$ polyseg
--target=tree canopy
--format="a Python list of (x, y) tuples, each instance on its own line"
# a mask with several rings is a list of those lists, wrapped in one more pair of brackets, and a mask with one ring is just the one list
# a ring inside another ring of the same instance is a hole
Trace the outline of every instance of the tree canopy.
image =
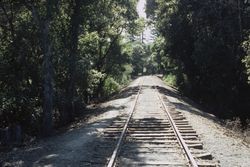
[(154, 44), (155, 52), (164, 63), (159, 64), (166, 75), (174, 76), (175, 80), (175, 85), (184, 93), (207, 107), (220, 117), (225, 118), (240, 117), (244, 123), (250, 116), (249, 112), (250, 104), (250, 91), (247, 76), (249, 81), (249, 52), (250, 6), (249, 1), (244, 1), (234, 0), (230, 1), (202, 0), (198, 1), (194, 0), (147, 0), (147, 15), (155, 25), (158, 37)]
[[(116, 92), (130, 81), (131, 77), (146, 74), (164, 73), (166, 80), (171, 80), (171, 84), (177, 87), (183, 93), (201, 104), (220, 117), (225, 118), (240, 117), (245, 124), (250, 117), (249, 110), (250, 104), (250, 1), (230, 0), (232, 1), (214, 0), (147, 0), (146, 13), (149, 20), (139, 18), (136, 8), (138, 0), (69, 0), (1, 0), (0, 5), (0, 128), (12, 128), (21, 127), (26, 135), (50, 135), (54, 128), (62, 126), (72, 121), (78, 116), (83, 114), (85, 106), (90, 103), (99, 101)], [(155, 28), (154, 33), (156, 37), (153, 44), (143, 43), (143, 31), (151, 23)]]
[(40, 0), (36, 1), (30, 0), (23, 1), (9, 0), (2, 0), (0, 4), (0, 61), (1, 73), (0, 86), (1, 90), (0, 95), (0, 127), (9, 127), (20, 125), (29, 134), (38, 134), (49, 135), (55, 126), (61, 126), (71, 121), (83, 111), (85, 105), (98, 99), (106, 97), (118, 90), (120, 86), (125, 84), (130, 80), (130, 76), (132, 72), (132, 55), (133, 49), (129, 37), (135, 38), (142, 31), (141, 26), (136, 9), (137, 0), (120, 0), (116, 1), (108, 0), (85, 0), (87, 1), (75, 0), (70, 1), (62, 0)]

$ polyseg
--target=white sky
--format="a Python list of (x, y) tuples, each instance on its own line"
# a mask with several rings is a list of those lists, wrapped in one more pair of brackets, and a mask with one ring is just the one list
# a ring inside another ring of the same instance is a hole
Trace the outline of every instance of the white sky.
[[(137, 10), (139, 17), (145, 18), (146, 20), (146, 11), (145, 13), (146, 0), (139, 0), (138, 4), (137, 5)], [(150, 27), (146, 27), (143, 34), (144, 34), (144, 42), (148, 43), (153, 42), (154, 38), (152, 35), (152, 29)]]
[(139, 15), (139, 17), (147, 18), (146, 17), (145, 9), (146, 1), (147, 0), (139, 0), (138, 4), (137, 5), (137, 11)]

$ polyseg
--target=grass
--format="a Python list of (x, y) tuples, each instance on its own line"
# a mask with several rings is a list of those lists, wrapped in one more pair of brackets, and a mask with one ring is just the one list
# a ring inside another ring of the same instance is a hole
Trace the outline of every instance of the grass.
[(177, 79), (176, 75), (175, 75), (171, 73), (168, 74), (163, 77), (164, 82), (165, 82), (169, 85), (176, 88), (177, 86)]

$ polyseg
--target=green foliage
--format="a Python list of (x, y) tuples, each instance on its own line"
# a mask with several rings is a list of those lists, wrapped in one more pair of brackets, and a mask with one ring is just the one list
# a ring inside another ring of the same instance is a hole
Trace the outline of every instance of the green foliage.
[(135, 42), (133, 45), (132, 62), (133, 71), (132, 74), (135, 75), (140, 75), (144, 73), (144, 70), (147, 58), (150, 55), (147, 55), (145, 45), (139, 42)]
[(146, 27), (146, 20), (144, 18), (140, 18), (136, 20), (135, 23), (137, 26), (134, 27), (133, 32), (134, 30), (134, 35), (140, 36), (142, 32), (143, 32), (145, 27)]
[(165, 47), (165, 43), (166, 43), (164, 39), (165, 38), (159, 37), (157, 37), (154, 42), (151, 49), (151, 55), (153, 58), (153, 60), (156, 64), (157, 62), (157, 73), (164, 73), (164, 72), (166, 68), (166, 66), (169, 66), (168, 62), (168, 57), (165, 56), (165, 51), (162, 49)]
[(132, 65), (131, 64), (127, 64), (125, 65), (124, 66), (124, 71), (122, 76), (120, 80), (122, 82), (119, 82), (123, 85), (128, 84), (131, 80), (131, 76), (133, 69), (132, 70)]
[[(137, 0), (115, 1), (109, 0), (105, 1), (95, 0), (78, 1), (74, 0), (70, 1), (42, 1), (40, 0), (35, 2), (29, 1), (4, 1), (0, 2), (0, 87), (0, 127), (9, 127), (13, 123), (21, 125), (25, 132), (32, 133), (38, 133), (43, 121), (43, 124), (48, 120), (56, 121), (56, 126), (64, 124), (74, 119), (77, 113), (82, 113), (82, 109), (86, 103), (93, 100), (116, 91), (120, 85), (126, 84), (130, 80), (130, 76), (132, 72), (132, 67), (131, 63), (133, 50), (129, 41), (125, 43), (125, 36), (134, 36), (141, 32), (144, 25), (144, 20), (138, 20), (136, 9)], [(50, 106), (53, 110), (51, 113), (45, 106), (45, 102), (53, 102)], [(49, 91), (44, 88), (49, 85)], [(49, 97), (44, 94), (51, 93)], [(48, 118), (42, 117), (49, 114)]]
[(97, 88), (100, 82), (100, 80), (104, 78), (105, 76), (106, 75), (102, 73), (95, 70), (91, 70), (88, 75), (88, 87), (87, 92), (90, 94), (94, 94), (94, 92)]
[(248, 82), (250, 85), (250, 35), (248, 35), (248, 39), (247, 40), (243, 42), (243, 47), (245, 51), (246, 55), (244, 59), (243, 60), (244, 65), (245, 63), (246, 68), (246, 72), (248, 76)]
[(145, 10), (148, 19), (149, 18), (152, 20), (156, 19), (155, 18), (156, 13), (155, 13), (158, 7), (158, 2), (157, 4), (156, 0), (146, 0), (146, 12)]
[(110, 95), (111, 94), (116, 93), (120, 88), (119, 82), (118, 84), (112, 77), (108, 77), (105, 81), (104, 86), (104, 94), (106, 97)]
[[(175, 0), (148, 0), (147, 10), (149, 18), (155, 22), (156, 29), (160, 36), (155, 42), (153, 48), (153, 53), (156, 57), (159, 66), (165, 74), (172, 74), (166, 79), (171, 82), (175, 81), (180, 90), (212, 110), (217, 115), (225, 118), (239, 116), (243, 121), (250, 117), (250, 115), (245, 111), (249, 109), (250, 89), (246, 84), (247, 80), (246, 74), (249, 74), (249, 57), (245, 53), (248, 54), (248, 39), (243, 42), (242, 40), (248, 37), (248, 32), (250, 27), (248, 19), (250, 12), (246, 4), (241, 1), (236, 2), (182, 0), (177, 1)], [(245, 50), (244, 54), (241, 46), (242, 42)]]
[(245, 64), (247, 69), (248, 79), (248, 83), (250, 83), (250, 56), (246, 56), (244, 60), (243, 61)]
[(170, 86), (177, 87), (177, 79), (176, 75), (172, 74), (173, 73), (168, 73), (170, 74), (165, 75), (163, 79), (166, 83), (170, 85)]

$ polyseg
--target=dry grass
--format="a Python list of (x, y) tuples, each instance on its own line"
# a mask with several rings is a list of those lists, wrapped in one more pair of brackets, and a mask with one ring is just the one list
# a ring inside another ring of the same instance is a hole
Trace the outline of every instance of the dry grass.
[(226, 128), (230, 129), (235, 132), (236, 132), (237, 135), (242, 138), (245, 142), (250, 143), (250, 120), (247, 120), (246, 125), (247, 123), (247, 125), (243, 127), (241, 122), (239, 118), (236, 118), (232, 120), (226, 120)]

